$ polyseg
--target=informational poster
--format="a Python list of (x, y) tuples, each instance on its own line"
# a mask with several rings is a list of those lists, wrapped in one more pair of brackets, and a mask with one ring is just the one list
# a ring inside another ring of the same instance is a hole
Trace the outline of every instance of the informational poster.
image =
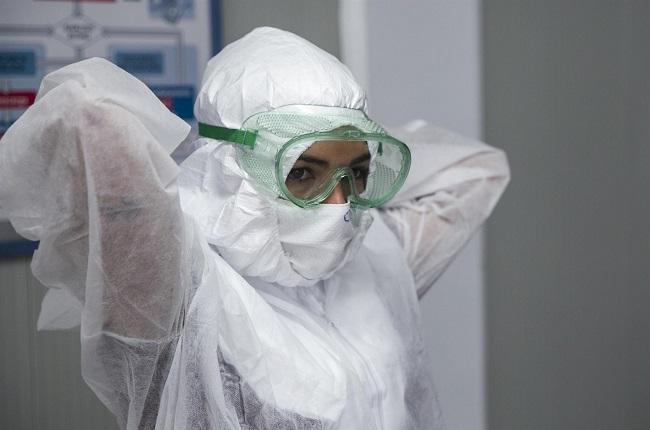
[(0, 137), (34, 100), (41, 79), (48, 72), (82, 59), (96, 56), (108, 59), (145, 82), (171, 110), (184, 119), (191, 121), (193, 103), (203, 66), (211, 56), (210, 35), (210, 2), (206, 0), (2, 0), (0, 7)]
[[(207, 0), (0, 0), (0, 139), (6, 131), (34, 101), (42, 78), (51, 71), (86, 58), (101, 57), (108, 59), (146, 83), (168, 108), (189, 123), (193, 123), (193, 104), (203, 67), (212, 54), (211, 32), (220, 30), (211, 21), (211, 1)], [(12, 253), (7, 236), (7, 226), (0, 207), (0, 256)]]

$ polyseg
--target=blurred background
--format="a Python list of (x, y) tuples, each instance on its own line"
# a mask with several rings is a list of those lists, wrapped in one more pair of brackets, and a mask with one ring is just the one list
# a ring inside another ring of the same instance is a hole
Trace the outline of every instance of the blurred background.
[[(450, 430), (646, 430), (650, 427), (650, 183), (650, 2), (645, 0), (228, 0), (3, 0), (0, 4), (0, 135), (32, 101), (43, 74), (87, 56), (104, 56), (144, 80), (175, 113), (192, 122), (191, 106), (205, 61), (224, 46), (257, 26), (269, 25), (296, 32), (346, 62), (368, 92), (371, 115), (389, 126), (420, 118), (485, 141), (508, 152), (513, 180), (484, 230), (478, 233), (422, 302), (422, 325), (441, 404)], [(34, 245), (20, 240), (0, 213), (0, 429), (116, 429), (114, 420), (80, 379), (78, 331), (36, 332), (37, 321), (44, 290), (32, 277), (28, 266)]]

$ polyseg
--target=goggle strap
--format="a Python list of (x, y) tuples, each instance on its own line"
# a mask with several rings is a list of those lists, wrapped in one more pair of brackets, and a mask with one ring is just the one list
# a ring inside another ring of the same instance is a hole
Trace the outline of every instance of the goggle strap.
[(231, 142), (254, 148), (257, 136), (257, 132), (253, 130), (230, 129), (229, 128), (211, 125), (199, 122), (198, 124), (199, 128), (199, 136)]

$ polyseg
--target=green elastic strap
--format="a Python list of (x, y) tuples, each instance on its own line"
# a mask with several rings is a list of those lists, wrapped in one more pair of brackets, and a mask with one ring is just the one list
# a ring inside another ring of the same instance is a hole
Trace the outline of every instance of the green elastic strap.
[(233, 129), (211, 125), (199, 122), (199, 135), (202, 136), (218, 140), (222, 140), (244, 145), (254, 149), (255, 143), (257, 136), (257, 132), (253, 130), (247, 130)]

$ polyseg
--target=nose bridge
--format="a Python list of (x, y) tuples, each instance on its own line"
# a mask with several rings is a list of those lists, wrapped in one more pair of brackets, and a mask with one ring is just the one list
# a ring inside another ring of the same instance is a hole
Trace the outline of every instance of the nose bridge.
[(344, 179), (351, 185), (354, 180), (354, 173), (351, 168), (347, 166), (338, 167), (335, 172), (332, 176), (339, 186)]
[[(352, 192), (353, 187), (348, 183), (353, 180), (353, 171), (348, 167), (338, 167), (334, 174), (332, 179), (336, 181), (336, 185), (328, 197), (322, 202), (326, 204), (338, 204), (347, 203), (348, 199), (348, 195)], [(342, 181), (347, 181), (347, 184)]]
[(342, 185), (340, 181), (339, 181), (334, 189), (330, 194), (322, 203), (329, 204), (343, 204), (347, 202), (347, 194), (344, 190)]

